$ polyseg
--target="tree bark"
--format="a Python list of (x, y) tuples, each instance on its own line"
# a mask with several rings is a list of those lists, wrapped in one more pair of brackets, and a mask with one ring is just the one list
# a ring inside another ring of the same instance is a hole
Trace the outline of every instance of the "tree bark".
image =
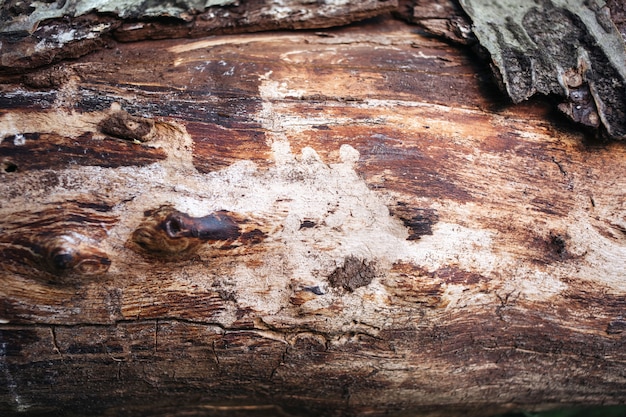
[(492, 3), (476, 0), (461, 0), (462, 5), (474, 22), (473, 30), (483, 46), (488, 49), (499, 71), (501, 80), (513, 101), (520, 102), (537, 93), (559, 95), (567, 100), (558, 107), (573, 120), (591, 127), (603, 126), (611, 137), (618, 139), (626, 139), (626, 50), (621, 32), (611, 19), (611, 14), (624, 13), (624, 5), (613, 4), (613, 11), (602, 2), (556, 0), (540, 5), (515, 0)]
[(362, 0), (358, 2), (312, 2), (308, 0), (291, 0), (284, 2), (268, 0), (249, 0), (240, 2), (233, 0), (182, 0), (175, 2), (156, 3), (149, 0), (127, 0), (122, 3), (114, 0), (72, 0), (37, 2), (29, 3), (11, 0), (0, 4), (0, 72), (12, 72), (53, 63), (63, 59), (80, 57), (95, 49), (103, 48), (117, 41), (125, 42), (138, 40), (195, 37), (231, 33), (251, 32), (284, 29), (320, 28), (343, 25), (379, 15), (397, 8), (397, 0)]
[(22, 75), (3, 75), (0, 99), (0, 197), (0, 411), (5, 414), (184, 415), (482, 415), (516, 409), (534, 410), (570, 404), (622, 404), (626, 399), (626, 301), (626, 142), (597, 143), (552, 114), (547, 100), (512, 106), (498, 95), (486, 69), (477, 64), (467, 50), (415, 33), (415, 28), (387, 17), (348, 27), (317, 32), (285, 32), (116, 44), (76, 60)]

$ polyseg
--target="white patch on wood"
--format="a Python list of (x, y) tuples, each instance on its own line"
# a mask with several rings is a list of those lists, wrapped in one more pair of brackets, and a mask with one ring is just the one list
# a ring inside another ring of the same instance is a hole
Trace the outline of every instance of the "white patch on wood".
[[(267, 35), (249, 34), (242, 34), (226, 36), (209, 37), (209, 38), (203, 40), (190, 42), (186, 43), (178, 44), (167, 49), (168, 52), (180, 54), (200, 49), (209, 49), (213, 47), (228, 44), (228, 45), (245, 44), (253, 42), (269, 42), (274, 41), (285, 42), (290, 41), (296, 45), (302, 38), (296, 35), (276, 33), (276, 34)], [(177, 58), (182, 60), (184, 58)]]
[[(469, 270), (490, 271), (497, 264), (490, 250), (490, 232), (440, 222), (434, 226), (434, 236), (425, 236), (419, 241), (407, 241), (408, 232), (400, 220), (390, 216), (385, 196), (371, 190), (354, 169), (361, 155), (349, 144), (336, 143), (341, 162), (327, 164), (312, 147), (304, 147), (299, 154), (293, 154), (286, 132), (294, 120), (284, 120), (272, 110), (272, 100), (266, 100), (258, 117), (265, 128), (275, 164), (261, 171), (250, 161), (240, 161), (225, 169), (205, 174), (197, 172), (193, 165), (193, 141), (182, 125), (156, 123), (157, 135), (150, 145), (163, 148), (168, 156), (166, 160), (143, 167), (108, 168), (80, 166), (56, 170), (60, 183), (52, 190), (37, 189), (37, 177), (46, 174), (36, 172), (11, 184), (12, 192), (19, 188), (22, 194), (11, 199), (11, 207), (20, 204), (26, 209), (38, 210), (43, 203), (71, 199), (79, 195), (124, 202), (112, 210), (121, 219), (101, 245), (114, 261), (109, 270), (110, 276), (132, 277), (137, 262), (147, 262), (124, 247), (132, 232), (142, 220), (144, 211), (169, 203), (192, 216), (203, 216), (216, 210), (225, 209), (265, 223), (271, 233), (263, 244), (266, 249), (253, 267), (234, 259), (229, 270), (213, 270), (204, 263), (191, 264), (178, 273), (174, 269), (171, 282), (161, 284), (174, 292), (191, 286), (211, 290), (217, 281), (236, 293), (238, 308), (249, 308), (269, 316), (268, 320), (290, 320), (292, 313), (279, 314), (287, 307), (295, 288), (311, 285), (326, 289), (326, 294), (306, 303), (305, 310), (312, 313), (333, 307), (344, 318), (331, 325), (335, 331), (351, 330), (355, 316), (366, 322), (368, 315), (373, 317), (387, 298), (387, 290), (377, 279), (350, 294), (328, 287), (328, 276), (351, 255), (373, 263), (380, 274), (385, 274), (396, 261), (412, 262), (432, 271), (450, 263)], [(107, 113), (100, 114), (66, 114), (67, 134), (76, 136), (95, 127)], [(31, 129), (44, 133), (55, 125), (50, 121), (59, 114), (40, 113), (15, 123), (20, 126), (30, 123)], [(235, 310), (225, 310), (216, 320), (227, 326), (236, 320)], [(207, 248), (198, 255), (208, 260), (220, 255)], [(59, 321), (72, 312), (51, 307)], [(302, 228), (304, 220), (315, 223), (314, 227)], [(276, 84), (268, 80), (264, 88), (277, 88)]]
[(3, 115), (0, 115), (0, 143), (8, 136), (15, 135), (19, 133), (20, 131), (15, 125), (14, 119), (13, 115), (9, 112), (8, 112)]
[(23, 412), (27, 411), (30, 407), (30, 405), (24, 402), (24, 401), (18, 392), (18, 386), (11, 372), (7, 363), (7, 343), (3, 341), (0, 344), (0, 371), (4, 374), (9, 396), (10, 396), (14, 404), (15, 410), (19, 412)]
[(24, 135), (22, 134), (16, 134), (14, 138), (13, 143), (16, 146), (21, 146), (25, 144), (26, 143), (26, 139)]

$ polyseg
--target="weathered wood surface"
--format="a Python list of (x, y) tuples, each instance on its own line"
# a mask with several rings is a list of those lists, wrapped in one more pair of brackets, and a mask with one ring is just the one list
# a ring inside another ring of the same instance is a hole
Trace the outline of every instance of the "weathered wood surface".
[(123, 44), (23, 76), (3, 76), (0, 97), (0, 263), (0, 411), (6, 414), (173, 415), (256, 415), (260, 412), (282, 415), (464, 415), (575, 404), (617, 404), (626, 402), (626, 279), (626, 144), (593, 142), (552, 115), (548, 103), (537, 101), (512, 107), (499, 100), (487, 73), (463, 50), (415, 33), (414, 27), (387, 18), (351, 27), (320, 32), (272, 33)]
[(284, 2), (261, 0), (238, 2), (227, 0), (165, 2), (160, 4), (145, 0), (127, 0), (123, 2), (108, 0), (73, 0), (34, 2), (10, 1), (0, 2), (0, 73), (13, 73), (46, 65), (68, 58), (76, 58), (98, 49), (112, 46), (117, 41), (124, 42), (151, 39), (191, 38), (212, 35), (283, 29), (308, 29), (338, 26), (391, 12), (417, 24), (434, 34), (463, 44), (480, 44), (491, 56), (494, 71), (503, 89), (514, 102), (521, 102), (537, 94), (553, 95), (561, 100), (556, 106), (572, 120), (611, 138), (620, 140), (626, 138), (626, 48), (624, 41), (625, 4), (615, 1), (592, 0), (529, 2), (518, 0), (492, 2), (480, 0), (444, 1), (422, 0), (371, 0), (356, 2), (313, 2), (306, 0), (292, 0)]
[(0, 2), (0, 72), (19, 72), (25, 68), (33, 68), (66, 59), (80, 57), (95, 49), (103, 48), (117, 41), (190, 37), (281, 29), (320, 28), (338, 26), (379, 15), (397, 8), (397, 0), (361, 0), (357, 2), (341, 1), (320, 2), (305, 0), (274, 1), (268, 0), (248, 0), (244, 1), (226, 0), (184, 0), (173, 2), (156, 2), (149, 0), (88, 0), (34, 1), (8, 0)]

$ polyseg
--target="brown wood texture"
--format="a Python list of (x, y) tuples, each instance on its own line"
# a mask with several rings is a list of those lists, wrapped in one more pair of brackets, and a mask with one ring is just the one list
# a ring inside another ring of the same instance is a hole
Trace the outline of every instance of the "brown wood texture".
[(116, 44), (107, 49), (25, 75), (3, 75), (0, 98), (0, 409), (3, 415), (374, 415), (479, 415), (517, 409), (538, 409), (573, 404), (622, 404), (626, 399), (626, 148), (624, 143), (595, 143), (553, 114), (547, 101), (511, 106), (501, 99), (486, 70), (467, 51), (416, 33), (415, 27), (387, 18), (322, 32), (289, 32)]
[(19, 72), (26, 68), (33, 68), (70, 58), (76, 58), (119, 41), (125, 42), (138, 40), (197, 37), (220, 34), (263, 31), (281, 29), (323, 28), (342, 25), (380, 15), (397, 8), (397, 0), (361, 0), (357, 2), (318, 2), (306, 0), (273, 1), (269, 0), (248, 0), (244, 1), (220, 0), (203, 2), (191, 0), (183, 0), (176, 2), (156, 2), (148, 0), (128, 0), (122, 3), (110, 1), (72, 0), (37, 2), (30, 3), (17, 0), (9, 0), (0, 3), (0, 72)]

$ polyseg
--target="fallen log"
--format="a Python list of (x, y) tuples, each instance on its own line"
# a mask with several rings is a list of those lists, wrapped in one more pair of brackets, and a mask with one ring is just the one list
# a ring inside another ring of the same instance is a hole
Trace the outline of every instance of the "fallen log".
[(497, 93), (488, 73), (467, 50), (415, 33), (414, 27), (386, 17), (343, 28), (318, 31), (264, 33), (116, 44), (83, 57), (22, 75), (2, 75), (0, 102), (0, 264), (0, 411), (5, 414), (174, 415), (407, 415), (483, 415), (517, 409), (534, 410), (573, 404), (623, 404), (625, 398), (626, 145), (622, 142), (598, 142), (554, 115), (545, 99), (512, 106)]

